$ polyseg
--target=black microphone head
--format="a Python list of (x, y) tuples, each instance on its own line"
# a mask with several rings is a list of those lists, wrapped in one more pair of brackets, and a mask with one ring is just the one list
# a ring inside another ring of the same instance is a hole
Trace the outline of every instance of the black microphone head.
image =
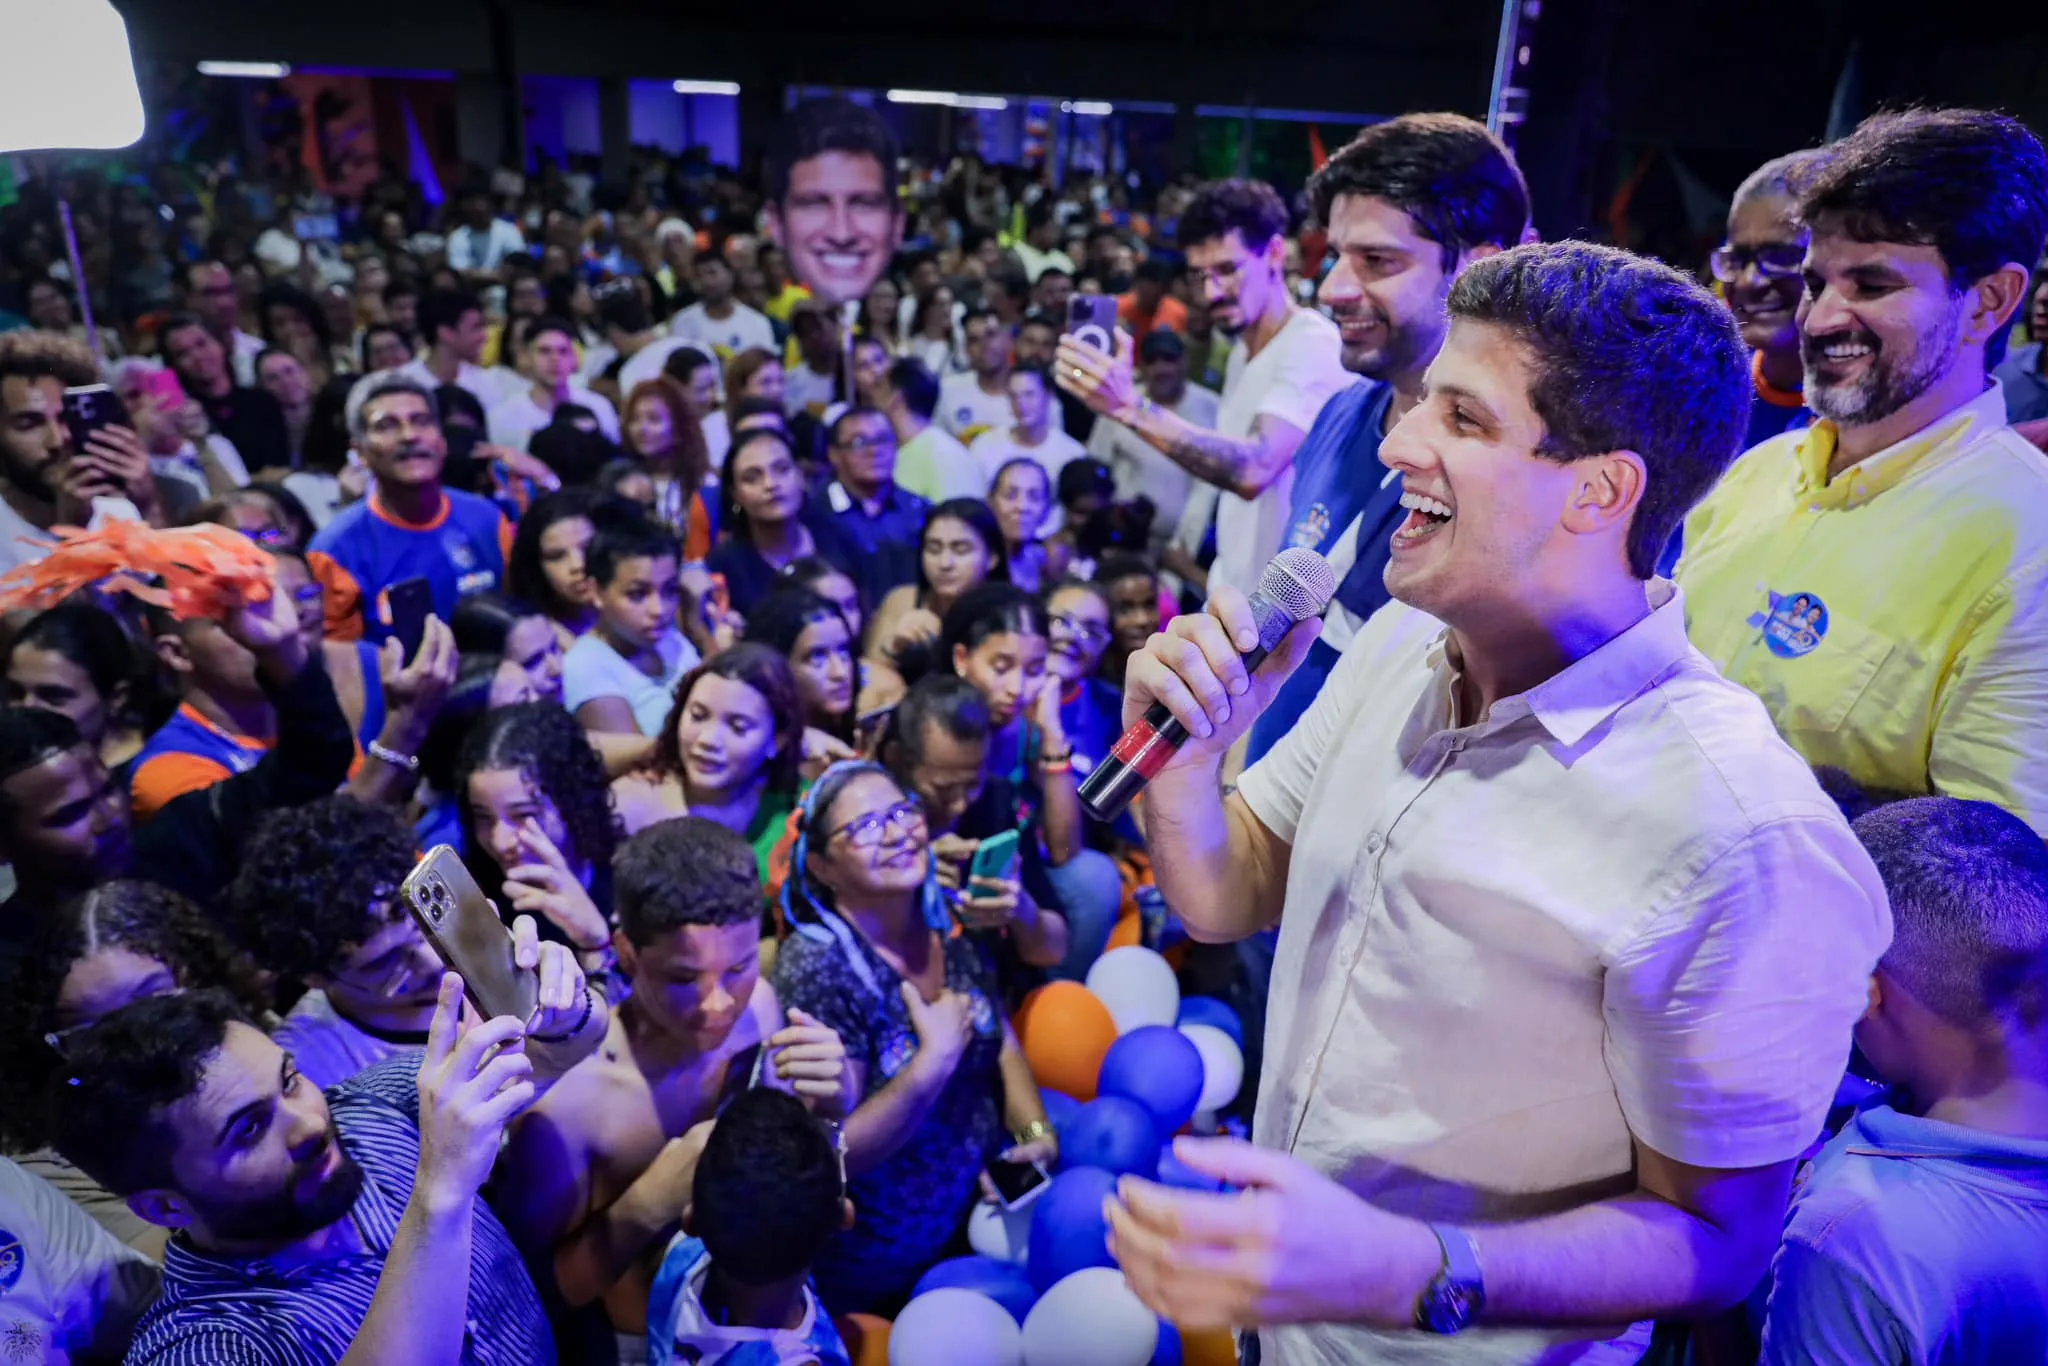
[(1292, 621), (1297, 622), (1321, 616), (1335, 592), (1336, 582), (1333, 568), (1325, 557), (1308, 548), (1292, 547), (1281, 551), (1269, 562), (1261, 577), (1257, 593), (1274, 604)]

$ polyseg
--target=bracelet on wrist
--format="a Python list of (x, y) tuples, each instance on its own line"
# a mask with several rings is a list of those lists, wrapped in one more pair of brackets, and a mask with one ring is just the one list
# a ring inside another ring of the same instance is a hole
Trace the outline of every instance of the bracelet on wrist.
[(533, 1034), (529, 1036), (532, 1041), (544, 1044), (556, 1044), (570, 1041), (577, 1037), (590, 1021), (594, 1010), (594, 999), (591, 990), (586, 983), (582, 1010), (574, 1024), (563, 1033), (551, 1035)]
[(1070, 757), (1054, 761), (1040, 761), (1039, 770), (1042, 776), (1055, 776), (1073, 773), (1073, 765)]
[(366, 745), (366, 752), (371, 756), (391, 766), (409, 773), (418, 773), (420, 766), (420, 761), (417, 756), (405, 754), (386, 746), (379, 741), (373, 739)]

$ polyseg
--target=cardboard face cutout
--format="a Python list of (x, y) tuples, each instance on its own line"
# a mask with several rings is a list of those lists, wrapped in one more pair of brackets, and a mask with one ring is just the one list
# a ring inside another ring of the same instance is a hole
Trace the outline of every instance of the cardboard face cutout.
[(766, 221), (770, 236), (787, 253), (792, 277), (821, 300), (836, 307), (863, 298), (888, 267), (901, 241), (903, 222), (897, 187), (898, 144), (876, 111), (840, 98), (822, 98), (802, 102), (786, 113), (769, 154)]

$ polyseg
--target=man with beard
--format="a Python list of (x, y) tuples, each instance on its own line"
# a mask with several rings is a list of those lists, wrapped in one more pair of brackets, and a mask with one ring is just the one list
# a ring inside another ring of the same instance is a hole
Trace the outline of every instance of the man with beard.
[(502, 582), (513, 536), (513, 526), (489, 499), (442, 486), (447, 450), (434, 398), (403, 371), (370, 378), (352, 425), (356, 446), (377, 484), (369, 497), (343, 510), (314, 536), (307, 558), (324, 590), (327, 639), (382, 641), (390, 635), (391, 619), (383, 596), (393, 584), (420, 576), (431, 584), (435, 615), (446, 622), (461, 597), (495, 589)]
[(837, 307), (863, 299), (890, 262), (901, 241), (903, 222), (897, 195), (895, 170), (899, 153), (895, 137), (875, 112), (843, 98), (829, 97), (802, 102), (785, 114), (766, 162), (766, 224), (773, 243), (787, 253), (792, 277), (829, 305)]
[(1179, 221), (1179, 240), (1191, 269), (1200, 275), (1215, 325), (1235, 337), (1215, 429), (1200, 428), (1138, 392), (1133, 376), (1134, 349), (1125, 334), (1114, 356), (1067, 336), (1057, 350), (1057, 383), (1085, 400), (1096, 413), (1116, 418), (1177, 464), (1220, 491), (1216, 516), (1217, 555), (1209, 571), (1209, 588), (1227, 584), (1249, 595), (1270, 557), (1285, 544), (1296, 452), (1327, 401), (1351, 382), (1341, 365), (1338, 329), (1319, 313), (1292, 303), (1283, 276), (1287, 212), (1278, 195), (1264, 182), (1232, 180), (1203, 185)]
[(705, 819), (684, 816), (653, 824), (622, 845), (615, 860), (616, 953), (632, 992), (612, 1019), (603, 1048), (569, 1075), (513, 1131), (507, 1157), (507, 1222), (530, 1257), (551, 1263), (563, 1297), (571, 1306), (603, 1301), (615, 1330), (642, 1332), (649, 1284), (647, 1254), (658, 1253), (680, 1218), (709, 1127), (732, 1096), (760, 1084), (793, 1091), (829, 1120), (844, 1118), (853, 1100), (844, 1049), (836, 1033), (799, 1011), (785, 1011), (760, 969), (761, 886), (756, 856), (745, 837)]
[(1979, 110), (1935, 110), (1875, 116), (1826, 152), (1801, 194), (1800, 216), (1810, 229), (1801, 317), (1805, 402), (1822, 420), (1747, 453), (1687, 520), (1679, 572), (1693, 642), (1729, 676), (1759, 694), (1786, 740), (1811, 763), (1841, 769), (1864, 788), (1992, 801), (2048, 835), (2048, 529), (2036, 511), (2048, 493), (2048, 462), (2008, 425), (2002, 388), (1986, 374), (2000, 358), (2048, 230), (2048, 155), (2021, 123)]
[(166, 363), (176, 373), (186, 393), (200, 404), (211, 427), (232, 445), (247, 469), (256, 473), (268, 468), (290, 469), (292, 462), (289, 430), (281, 404), (265, 390), (240, 385), (229, 368), (227, 355), (209, 327), (198, 316), (182, 315), (167, 321), (158, 338)]
[(444, 974), (423, 1061), (397, 1057), (325, 1095), (300, 1075), (293, 1060), (222, 995), (211, 991), (147, 998), (66, 1040), (66, 1073), (51, 1102), (56, 1149), (149, 1221), (175, 1231), (166, 1253), (162, 1295), (139, 1324), (127, 1361), (172, 1366), (244, 1362), (337, 1363), (544, 1363), (556, 1358), (540, 1297), (504, 1227), (478, 1193), (497, 1161), (505, 1128), (549, 1082), (585, 1057), (603, 1037), (609, 1013), (562, 945), (538, 945), (530, 917), (519, 918), (515, 960), (537, 977), (539, 1005), (530, 1021), (507, 1016), (464, 1024), (461, 978)]

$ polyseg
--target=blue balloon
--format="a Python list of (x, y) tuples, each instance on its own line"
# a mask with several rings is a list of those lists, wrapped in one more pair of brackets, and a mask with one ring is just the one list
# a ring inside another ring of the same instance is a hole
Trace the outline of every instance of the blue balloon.
[(1192, 1119), (1203, 1089), (1205, 1072), (1202, 1056), (1195, 1043), (1173, 1026), (1138, 1027), (1118, 1038), (1105, 1055), (1098, 1086), (1100, 1096), (1122, 1096), (1141, 1103), (1153, 1117), (1157, 1143), (1168, 1140)]
[(1081, 1107), (1081, 1102), (1071, 1096), (1057, 1091), (1042, 1089), (1040, 1093), (1048, 1121), (1057, 1132), (1063, 1135), (1066, 1124)]
[(1233, 1009), (1222, 1001), (1207, 997), (1183, 997), (1177, 1022), (1181, 1026), (1193, 1024), (1206, 1024), (1219, 1028), (1229, 1035), (1242, 1051), (1245, 1043), (1243, 1022)]
[(1040, 1294), (1073, 1272), (1093, 1267), (1110, 1267), (1116, 1264), (1107, 1247), (1107, 1225), (1103, 1215), (1103, 1202), (1114, 1193), (1116, 1177), (1106, 1170), (1090, 1167), (1075, 1167), (1057, 1175), (1048, 1189), (1033, 1203), (1026, 1273), (1032, 1285)]
[(1152, 1114), (1143, 1104), (1124, 1096), (1105, 1095), (1081, 1107), (1061, 1135), (1061, 1161), (1069, 1167), (1097, 1167), (1117, 1175), (1133, 1174), (1150, 1179), (1156, 1174), (1159, 1139)]
[(1182, 1344), (1177, 1329), (1162, 1318), (1159, 1322), (1158, 1339), (1149, 1366), (1182, 1366), (1183, 1356)]
[(1038, 1297), (1038, 1291), (1026, 1277), (1021, 1267), (978, 1254), (941, 1261), (929, 1269), (917, 1283), (912, 1293), (912, 1299), (934, 1289), (955, 1287), (979, 1293), (995, 1301), (1016, 1318), (1020, 1326)]
[(1229, 1188), (1223, 1181), (1196, 1171), (1180, 1160), (1172, 1151), (1172, 1146), (1169, 1142), (1159, 1151), (1157, 1177), (1160, 1184), (1170, 1187), (1196, 1191), (1221, 1192)]

